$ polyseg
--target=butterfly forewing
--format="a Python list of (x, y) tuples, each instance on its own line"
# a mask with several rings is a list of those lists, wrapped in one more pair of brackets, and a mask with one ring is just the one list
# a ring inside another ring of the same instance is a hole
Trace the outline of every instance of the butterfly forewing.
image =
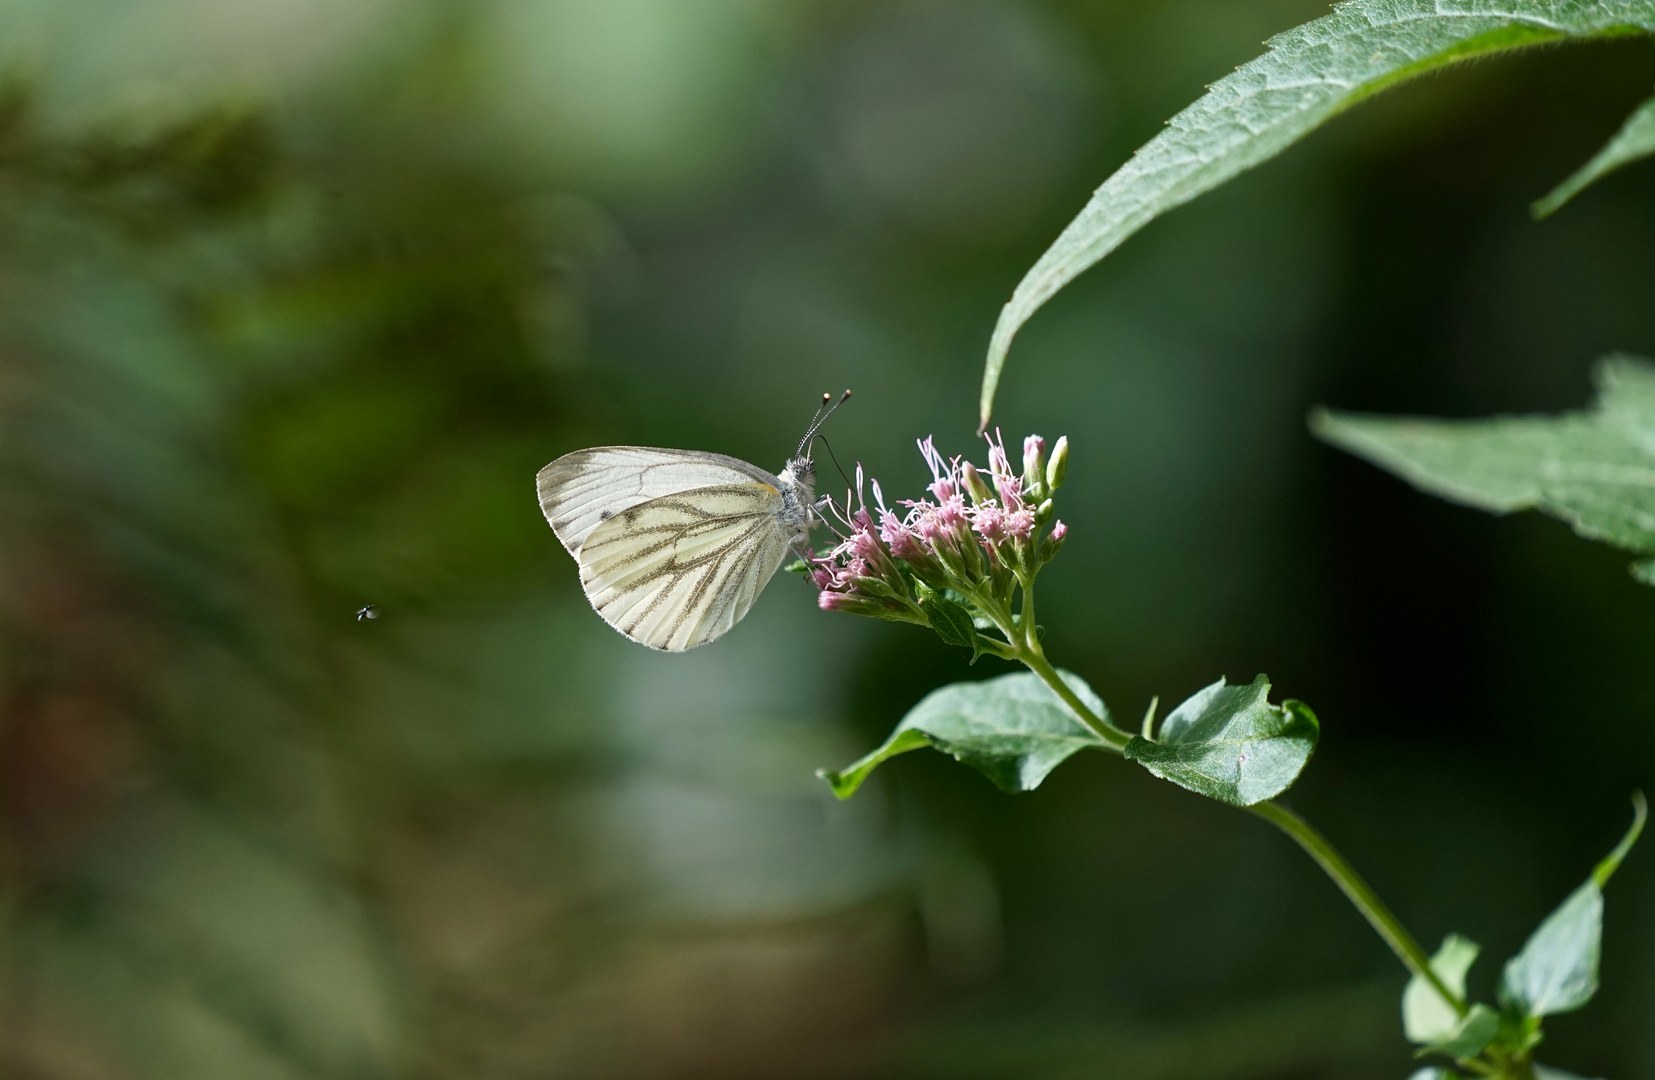
[(774, 484), (746, 479), (676, 491), (614, 511), (586, 533), (576, 552), (585, 593), (597, 612), (621, 633), (652, 648), (677, 652), (716, 639), (744, 616), (786, 555), (791, 537), (781, 521), (782, 496)]
[(565, 548), (574, 556), (594, 529), (620, 512), (660, 497), (706, 486), (760, 483), (776, 487), (777, 477), (738, 459), (715, 453), (632, 446), (615, 446), (582, 450), (562, 456), (543, 468), (536, 479), (541, 509)]

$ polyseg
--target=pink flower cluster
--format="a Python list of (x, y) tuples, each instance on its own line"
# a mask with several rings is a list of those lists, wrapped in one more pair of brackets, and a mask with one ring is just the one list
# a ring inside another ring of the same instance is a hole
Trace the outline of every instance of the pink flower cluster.
[[(917, 444), (932, 474), (928, 498), (900, 501), (901, 512), (887, 505), (878, 481), (872, 481), (873, 507), (865, 503), (860, 465), (856, 476), (856, 508), (829, 503), (847, 532), (836, 547), (807, 563), (823, 610), (844, 610), (906, 621), (927, 621), (915, 601), (914, 579), (938, 593), (947, 588), (970, 595), (985, 587), (1008, 595), (1018, 574), (1032, 575), (1055, 552), (1068, 530), (1055, 521), (1043, 544), (1035, 544), (1040, 525), (1051, 516), (1050, 494), (1061, 481), (1061, 465), (1053, 477), (1046, 461), (1045, 442), (1037, 435), (1024, 441), (1024, 473), (1014, 474), (1002, 439), (990, 439), (987, 476), (964, 458), (944, 458), (929, 436)], [(1067, 459), (1067, 440), (1062, 439), (1053, 454), (1054, 464)]]

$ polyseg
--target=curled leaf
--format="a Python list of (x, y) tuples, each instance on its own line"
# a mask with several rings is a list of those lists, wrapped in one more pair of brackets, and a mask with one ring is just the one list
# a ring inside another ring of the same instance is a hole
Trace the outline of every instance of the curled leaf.
[(1277, 796), (1294, 782), (1314, 750), (1320, 729), (1314, 713), (1302, 703), (1290, 700), (1276, 706), (1267, 701), (1271, 683), (1261, 674), (1248, 686), (1229, 686), (1222, 678), (1191, 697), (1166, 716), (1156, 742), (1137, 735), (1127, 744), (1124, 754), (1156, 775), (1191, 790), (1236, 806), (1249, 806)]

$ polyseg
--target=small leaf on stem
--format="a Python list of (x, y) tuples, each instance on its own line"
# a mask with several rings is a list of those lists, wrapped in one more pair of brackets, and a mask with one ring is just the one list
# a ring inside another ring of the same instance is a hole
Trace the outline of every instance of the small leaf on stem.
[(1634, 794), (1635, 821), (1618, 845), (1594, 870), (1593, 874), (1544, 920), (1517, 955), (1507, 962), (1499, 996), (1509, 1012), (1522, 1017), (1539, 1017), (1571, 1011), (1587, 1004), (1597, 991), (1600, 959), (1603, 905), (1602, 889), (1640, 835), (1647, 816), (1647, 805), (1641, 792)]
[(927, 617), (931, 626), (946, 644), (971, 649), (975, 660), (978, 653), (976, 627), (971, 612), (945, 595), (932, 589), (923, 582), (915, 582), (915, 590), (920, 609)]
[(1492, 1043), (1500, 1031), (1500, 1015), (1484, 1004), (1474, 1004), (1463, 1018), (1458, 1019), (1450, 1032), (1441, 1040), (1421, 1049), (1416, 1056), (1436, 1053), (1459, 1059), (1475, 1057)]
[(1159, 701), (1158, 695), (1152, 697), (1144, 715), (1141, 726), (1141, 736), (1146, 740), (1155, 741), (1155, 724)]
[[(1462, 1019), (1453, 1005), (1445, 1001), (1435, 987), (1426, 979), (1416, 974), (1409, 981), (1402, 997), (1402, 1012), (1405, 1035), (1411, 1042), (1428, 1045), (1442, 1043), (1453, 1034)], [(1457, 934), (1449, 934), (1430, 961), (1431, 968), (1450, 991), (1463, 1000), (1465, 996), (1466, 976), (1480, 950), (1479, 945)]]

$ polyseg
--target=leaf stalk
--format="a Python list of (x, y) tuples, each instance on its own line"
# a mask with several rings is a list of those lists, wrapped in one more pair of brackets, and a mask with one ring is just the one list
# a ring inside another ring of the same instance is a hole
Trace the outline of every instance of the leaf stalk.
[(1274, 825), (1299, 844), (1336, 884), (1408, 970), (1431, 985), (1460, 1018), (1468, 1013), (1467, 1003), (1448, 988), (1430, 964), (1429, 956), (1403, 924), (1329, 841), (1297, 814), (1275, 801), (1267, 801), (1247, 808), (1250, 812)]

